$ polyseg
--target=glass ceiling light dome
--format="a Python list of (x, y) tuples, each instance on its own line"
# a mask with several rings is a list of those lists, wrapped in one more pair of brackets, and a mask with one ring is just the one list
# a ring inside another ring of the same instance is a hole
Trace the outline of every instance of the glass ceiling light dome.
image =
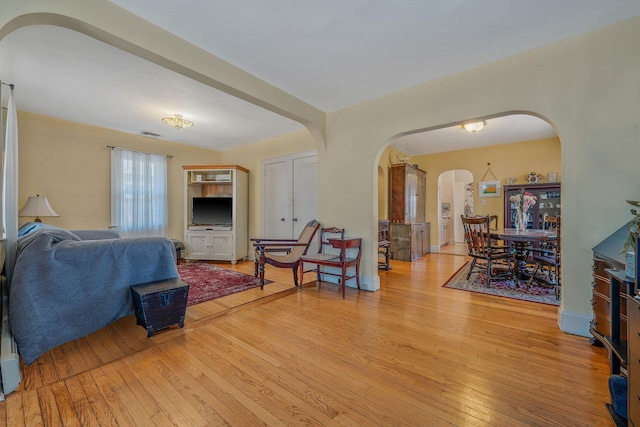
[(462, 124), (462, 128), (466, 130), (467, 132), (474, 133), (482, 129), (486, 126), (486, 122), (483, 120), (484, 121), (475, 122), (471, 122)]
[(186, 127), (190, 127), (194, 126), (194, 123), (190, 121), (186, 120), (182, 118), (183, 116), (179, 114), (174, 114), (174, 117), (166, 117), (162, 119), (162, 122), (178, 129), (181, 129)]

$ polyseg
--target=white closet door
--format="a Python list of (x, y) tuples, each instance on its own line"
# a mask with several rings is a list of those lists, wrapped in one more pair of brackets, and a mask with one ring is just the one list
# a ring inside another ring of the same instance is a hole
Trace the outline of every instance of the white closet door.
[(263, 237), (288, 239), (292, 238), (292, 179), (290, 162), (284, 161), (279, 161), (272, 163), (264, 164), (263, 198), (264, 204), (264, 226)]
[(311, 156), (293, 160), (293, 236), (299, 236), (306, 224), (317, 217), (317, 156)]
[(307, 152), (263, 161), (263, 223), (264, 227), (263, 236), (271, 238), (297, 238), (306, 224), (317, 217), (317, 154)]

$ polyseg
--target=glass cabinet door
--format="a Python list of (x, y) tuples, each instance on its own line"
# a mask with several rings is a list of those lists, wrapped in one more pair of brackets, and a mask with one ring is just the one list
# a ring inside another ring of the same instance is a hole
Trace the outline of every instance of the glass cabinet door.
[(544, 220), (544, 216), (552, 216), (554, 217), (560, 215), (561, 206), (560, 203), (560, 190), (540, 190), (538, 198), (538, 218), (539, 224), (537, 228), (543, 228)]
[(528, 229), (539, 229), (543, 228), (544, 220), (544, 216), (559, 216), (561, 213), (560, 197), (561, 193), (559, 183), (553, 183), (551, 184), (509, 185), (504, 187), (504, 202), (505, 228), (511, 228), (515, 227), (516, 217), (516, 211), (514, 202), (511, 202), (510, 197), (514, 195), (519, 194), (522, 189), (536, 197), (536, 203), (530, 208), (527, 226)]

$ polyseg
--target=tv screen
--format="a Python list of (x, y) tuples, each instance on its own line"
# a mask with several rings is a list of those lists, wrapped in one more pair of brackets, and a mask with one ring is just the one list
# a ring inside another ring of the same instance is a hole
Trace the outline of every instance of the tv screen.
[(233, 223), (232, 216), (232, 197), (194, 197), (192, 200), (192, 223), (195, 225), (229, 225)]

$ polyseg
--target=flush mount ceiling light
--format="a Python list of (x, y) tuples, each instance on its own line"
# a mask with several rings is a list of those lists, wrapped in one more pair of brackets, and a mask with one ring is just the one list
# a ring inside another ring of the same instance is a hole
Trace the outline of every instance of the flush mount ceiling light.
[(178, 129), (181, 129), (186, 127), (190, 127), (194, 126), (194, 123), (190, 121), (186, 120), (182, 118), (182, 115), (178, 114), (174, 114), (174, 117), (166, 117), (162, 119), (162, 122)]
[(483, 121), (479, 121), (481, 122), (471, 122), (462, 124), (462, 128), (466, 130), (467, 132), (474, 133), (484, 128), (487, 122)]

